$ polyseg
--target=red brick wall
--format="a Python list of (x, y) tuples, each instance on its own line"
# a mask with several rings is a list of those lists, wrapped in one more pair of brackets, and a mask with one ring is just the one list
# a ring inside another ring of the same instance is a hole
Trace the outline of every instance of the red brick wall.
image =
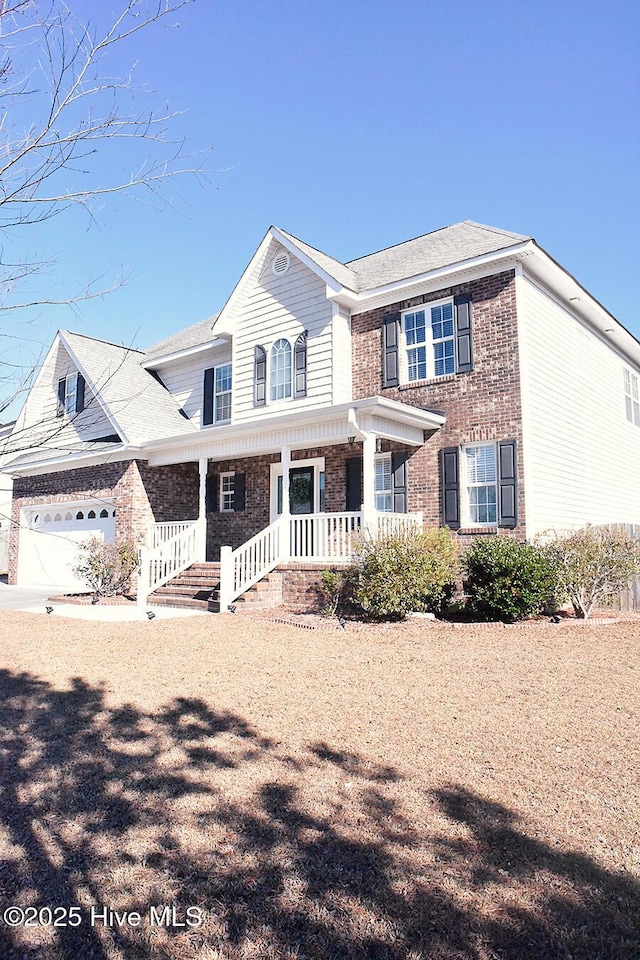
[(150, 467), (145, 462), (121, 461), (25, 478), (16, 478), (14, 482), (9, 560), (9, 583), (16, 583), (18, 563), (20, 512), (22, 508), (37, 504), (73, 502), (87, 498), (95, 499), (103, 498), (115, 501), (116, 517), (116, 538), (131, 538), (137, 543), (143, 543), (149, 523), (175, 520), (196, 519), (198, 511), (198, 465), (190, 463), (161, 467)]
[[(280, 462), (279, 454), (209, 464), (209, 475), (231, 472), (245, 474), (246, 492), (245, 510), (237, 512), (212, 512), (207, 515), (207, 560), (219, 560), (220, 546), (227, 545), (236, 548), (270, 524), (270, 464)], [(346, 510), (346, 473), (345, 460), (349, 457), (362, 455), (361, 443), (352, 446), (340, 445), (292, 451), (292, 464), (299, 460), (325, 457), (325, 511), (330, 512), (340, 512)]]
[[(409, 511), (423, 511), (425, 523), (437, 526), (441, 521), (439, 469), (439, 449), (476, 441), (517, 439), (518, 443), (518, 526), (514, 532), (518, 536), (524, 536), (525, 513), (522, 444), (520, 377), (517, 343), (516, 298), (514, 272), (509, 271), (417, 297), (354, 316), (352, 322), (354, 399), (377, 395), (419, 407), (443, 411), (448, 419), (444, 427), (410, 455), (409, 466)], [(418, 384), (387, 388), (382, 387), (382, 319), (386, 314), (467, 292), (472, 299), (474, 369), (470, 373), (447, 376)]]

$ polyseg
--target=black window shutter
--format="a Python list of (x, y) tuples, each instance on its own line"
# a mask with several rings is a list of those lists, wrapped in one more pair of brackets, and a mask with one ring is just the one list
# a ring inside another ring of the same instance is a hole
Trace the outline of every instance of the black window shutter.
[(348, 458), (346, 461), (346, 511), (360, 511), (362, 504), (362, 479), (363, 475), (362, 466), (362, 460), (359, 456), (355, 458)]
[(60, 417), (64, 414), (65, 408), (66, 384), (66, 378), (63, 378), (58, 381), (58, 391), (57, 396), (58, 398), (57, 403), (56, 416)]
[(266, 352), (264, 347), (257, 345), (254, 349), (254, 406), (266, 405), (266, 385), (267, 369)]
[(85, 379), (79, 372), (77, 375), (76, 400), (75, 410), (78, 414), (84, 409), (85, 403)]
[(471, 302), (469, 295), (461, 295), (454, 298), (455, 324), (456, 341), (457, 373), (470, 372), (473, 368), (472, 345)]
[(383, 322), (383, 387), (390, 387), (399, 385), (399, 342), (400, 312), (384, 315)]
[(214, 474), (208, 474), (206, 478), (206, 513), (218, 512), (218, 476)]
[(517, 440), (512, 440), (498, 442), (498, 526), (508, 528), (514, 528), (517, 524)]
[(203, 400), (203, 425), (209, 425), (213, 423), (214, 419), (214, 368), (209, 368), (204, 371)]
[(393, 511), (396, 513), (408, 513), (408, 470), (407, 466), (408, 454), (405, 450), (400, 452), (392, 453), (391, 458), (391, 462), (393, 489)]
[(245, 510), (246, 498), (246, 475), (243, 473), (234, 473), (234, 490), (233, 509), (237, 512)]
[(307, 332), (306, 330), (295, 340), (294, 353), (294, 399), (306, 397), (307, 393)]
[(459, 477), (459, 449), (454, 447), (440, 449), (441, 471), (442, 511), (444, 525), (457, 530), (460, 526), (460, 500)]

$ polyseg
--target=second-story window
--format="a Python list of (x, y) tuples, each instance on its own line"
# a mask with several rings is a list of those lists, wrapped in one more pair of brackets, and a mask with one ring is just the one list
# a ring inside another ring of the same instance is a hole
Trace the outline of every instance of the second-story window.
[(288, 340), (281, 338), (275, 342), (270, 351), (269, 364), (270, 401), (292, 398), (292, 355), (291, 346)]
[(454, 373), (456, 368), (453, 300), (429, 305), (403, 313), (402, 320), (406, 352), (406, 379), (411, 382)]
[(215, 367), (214, 386), (214, 415), (216, 423), (231, 420), (232, 377), (232, 367), (231, 362)]
[(59, 417), (66, 413), (68, 417), (73, 417), (76, 413), (80, 413), (85, 408), (85, 381), (83, 377), (80, 373), (74, 373), (58, 380), (57, 407), (56, 415)]
[(205, 427), (214, 423), (224, 423), (230, 421), (231, 417), (232, 393), (232, 364), (229, 362), (204, 370), (203, 406), (202, 422)]

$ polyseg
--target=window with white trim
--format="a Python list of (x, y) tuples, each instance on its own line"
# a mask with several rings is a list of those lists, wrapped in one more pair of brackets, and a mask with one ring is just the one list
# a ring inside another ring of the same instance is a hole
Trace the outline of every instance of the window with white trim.
[(376, 510), (384, 512), (392, 512), (393, 506), (392, 471), (391, 464), (391, 454), (382, 454), (375, 457), (375, 485), (374, 492), (375, 506)]
[(443, 376), (455, 373), (455, 340), (453, 299), (429, 304), (402, 313), (402, 327), (404, 339), (404, 348), (405, 380), (411, 382)]
[(292, 354), (291, 345), (288, 340), (281, 338), (276, 341), (271, 348), (269, 360), (270, 401), (274, 401), (291, 398), (292, 394)]
[(219, 495), (220, 501), (219, 506), (220, 512), (234, 512), (234, 480), (235, 474), (231, 472), (219, 474)]
[(496, 444), (492, 442), (467, 445), (462, 447), (462, 464), (464, 491), (463, 516), (463, 526), (496, 526), (498, 521), (497, 498), (497, 457)]
[(232, 363), (225, 363), (214, 368), (214, 418), (216, 423), (228, 421), (231, 419), (232, 383)]
[(630, 423), (640, 426), (640, 399), (638, 385), (638, 377), (625, 367), (624, 370), (624, 384), (625, 396), (626, 418)]
[(62, 416), (64, 412), (70, 417), (76, 413), (76, 407), (78, 374), (70, 374), (58, 381), (58, 402), (57, 415)]

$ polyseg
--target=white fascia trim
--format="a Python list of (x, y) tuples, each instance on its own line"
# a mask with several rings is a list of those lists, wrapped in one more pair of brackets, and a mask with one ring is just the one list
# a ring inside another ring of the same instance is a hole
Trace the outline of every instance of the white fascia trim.
[(120, 446), (117, 450), (105, 450), (93, 453), (72, 453), (47, 460), (34, 461), (28, 464), (11, 468), (11, 464), (4, 468), (4, 473), (18, 477), (60, 472), (87, 466), (99, 465), (107, 463), (146, 458), (139, 447)]
[(640, 369), (640, 341), (618, 320), (571, 274), (560, 265), (544, 249), (535, 245), (534, 256), (527, 260), (524, 276), (527, 280), (541, 287), (545, 293), (556, 297), (560, 305), (578, 320), (586, 321), (615, 352), (629, 359)]
[(359, 411), (365, 414), (381, 414), (393, 421), (418, 426), (423, 430), (438, 429), (446, 422), (446, 416), (398, 402), (377, 396), (332, 406), (311, 408), (273, 416), (264, 416), (257, 420), (222, 426), (204, 428), (196, 433), (147, 442), (142, 447), (148, 453), (205, 443), (209, 440), (214, 441), (222, 441), (231, 440), (245, 436), (249, 432), (259, 436), (263, 432), (294, 425), (299, 426), (349, 418), (349, 410)]
[(273, 238), (275, 239), (291, 253), (302, 262), (327, 285), (327, 289), (332, 291), (334, 297), (343, 292), (356, 294), (343, 286), (340, 282), (321, 267), (292, 241), (287, 237), (283, 236), (278, 227), (271, 227), (270, 232)]
[(172, 362), (190, 357), (209, 350), (226, 344), (230, 342), (231, 336), (218, 335), (211, 340), (204, 343), (145, 361), (141, 363), (142, 368), (147, 370), (156, 368)]
[[(515, 259), (532, 251), (535, 245), (532, 240), (527, 241), (480, 256), (461, 261), (420, 274), (362, 291), (354, 295), (352, 300), (347, 305), (361, 312), (370, 308), (370, 301), (387, 299), (391, 302), (403, 298), (399, 295), (405, 289), (422, 284), (447, 286), (449, 283), (440, 283), (462, 272), (476, 271), (486, 276), (486, 268), (499, 261)], [(335, 298), (341, 303), (342, 290)], [(510, 267), (500, 264), (500, 271)]]
[(115, 431), (122, 439), (125, 445), (128, 445), (129, 439), (126, 434), (110, 411), (101, 397), (92, 379), (84, 367), (79, 361), (72, 348), (64, 335), (66, 331), (59, 331), (58, 335), (61, 342), (89, 386), (93, 397), (98, 403), (103, 412), (111, 424)]

